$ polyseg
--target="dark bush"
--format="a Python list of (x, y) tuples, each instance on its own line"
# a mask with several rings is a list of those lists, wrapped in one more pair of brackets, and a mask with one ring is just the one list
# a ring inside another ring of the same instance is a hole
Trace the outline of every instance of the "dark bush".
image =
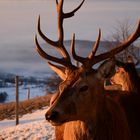
[(6, 92), (0, 92), (0, 101), (1, 103), (5, 101), (8, 95)]

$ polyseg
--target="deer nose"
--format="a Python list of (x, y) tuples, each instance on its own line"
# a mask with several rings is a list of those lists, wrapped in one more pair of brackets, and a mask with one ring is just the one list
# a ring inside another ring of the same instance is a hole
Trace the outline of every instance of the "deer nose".
[(51, 112), (47, 112), (45, 115), (46, 120), (56, 120), (58, 117), (59, 113), (56, 111), (52, 111), (54, 112), (49, 113)]

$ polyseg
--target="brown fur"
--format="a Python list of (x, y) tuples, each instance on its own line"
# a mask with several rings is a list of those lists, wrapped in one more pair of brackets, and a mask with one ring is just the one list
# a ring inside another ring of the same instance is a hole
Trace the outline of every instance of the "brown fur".
[[(55, 132), (56, 136), (56, 140), (128, 140), (130, 135), (129, 134), (126, 120), (124, 119), (125, 117), (123, 113), (122, 112), (120, 113), (118, 115), (118, 111), (120, 112), (120, 109), (117, 104), (116, 106), (115, 103), (109, 99), (109, 101), (106, 105), (105, 103), (104, 106), (100, 112), (98, 112), (98, 118), (96, 123), (95, 123), (90, 120), (83, 122), (85, 121), (74, 121), (66, 123), (60, 126), (56, 126)], [(116, 107), (116, 109), (113, 108), (114, 104)]]

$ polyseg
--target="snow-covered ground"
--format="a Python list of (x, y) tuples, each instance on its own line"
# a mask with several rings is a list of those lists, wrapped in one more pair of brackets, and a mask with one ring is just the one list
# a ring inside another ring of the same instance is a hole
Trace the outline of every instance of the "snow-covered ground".
[(44, 109), (36, 111), (35, 112), (31, 114), (27, 114), (23, 116), (23, 117), (19, 119), (19, 125), (15, 126), (15, 120), (6, 120), (0, 121), (0, 140), (55, 140), (54, 129), (49, 123), (45, 121), (45, 117), (44, 117), (46, 110), (46, 108), (44, 108)]

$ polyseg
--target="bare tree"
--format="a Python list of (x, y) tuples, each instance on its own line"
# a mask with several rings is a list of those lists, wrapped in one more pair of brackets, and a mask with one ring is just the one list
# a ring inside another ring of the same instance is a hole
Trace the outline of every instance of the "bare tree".
[[(111, 36), (109, 40), (106, 42), (108, 42), (107, 44), (107, 48), (113, 47), (120, 43), (121, 42), (125, 41), (128, 37), (129, 36), (132, 29), (133, 29), (131, 24), (130, 19), (127, 18), (121, 21), (118, 20), (116, 26), (114, 27), (114, 31)], [(130, 56), (135, 60), (136, 64), (140, 64), (140, 50), (139, 45), (140, 47), (140, 42), (138, 41), (137, 43), (133, 44), (132, 44), (127, 48), (119, 54), (117, 56), (118, 59), (124, 62), (126, 62), (128, 57), (129, 56)], [(134, 47), (129, 47), (132, 46)]]

